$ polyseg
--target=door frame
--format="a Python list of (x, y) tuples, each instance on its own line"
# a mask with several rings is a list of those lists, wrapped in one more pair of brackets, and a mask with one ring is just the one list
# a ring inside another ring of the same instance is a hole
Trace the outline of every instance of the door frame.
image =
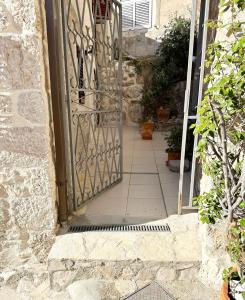
[(60, 42), (59, 25), (59, 19), (56, 6), (55, 5), (55, 1), (51, 0), (45, 0), (46, 19), (49, 63), (50, 83), (51, 92), (52, 112), (52, 116), (55, 145), (55, 161), (56, 183), (58, 202), (57, 200), (58, 212), (58, 221), (64, 225), (67, 223), (69, 211), (67, 187), (67, 155), (65, 150), (66, 140), (65, 133), (64, 110), (64, 98), (61, 87), (63, 83), (60, 64), (61, 60), (59, 49)]

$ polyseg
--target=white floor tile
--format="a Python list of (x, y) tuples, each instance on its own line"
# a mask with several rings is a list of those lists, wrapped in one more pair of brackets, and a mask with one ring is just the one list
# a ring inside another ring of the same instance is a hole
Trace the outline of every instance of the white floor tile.
[(146, 217), (157, 216), (162, 216), (166, 215), (163, 207), (163, 203), (161, 198), (129, 198), (128, 201), (126, 216), (142, 216)]
[(154, 152), (152, 151), (136, 150), (135, 149), (133, 156), (133, 158), (154, 158)]
[(146, 185), (144, 184), (151, 185), (159, 185), (159, 179), (158, 175), (146, 174), (133, 174), (131, 175), (130, 184), (133, 185)]
[(129, 194), (128, 198), (158, 198), (162, 199), (162, 194), (160, 185), (130, 185), (129, 188)]
[(127, 197), (122, 198), (117, 197), (113, 197), (113, 198), (108, 197), (107, 198), (105, 194), (96, 198), (91, 202), (89, 203), (87, 207), (86, 214), (84, 215), (92, 215), (96, 214), (103, 215), (125, 215), (126, 211), (127, 199)]
[(171, 172), (167, 173), (163, 173), (159, 174), (159, 176), (161, 184), (171, 183), (173, 182), (175, 183), (179, 181), (179, 173)]
[(178, 210), (178, 204), (177, 197), (175, 197), (165, 196), (164, 199), (166, 206), (168, 216), (175, 214), (177, 214)]
[(153, 164), (133, 164), (132, 167), (132, 173), (156, 173), (158, 172), (156, 166)]
[(178, 192), (178, 182), (170, 182), (172, 183), (167, 183), (161, 184), (163, 193), (165, 200), (168, 197), (176, 197), (177, 200)]
[[(165, 133), (161, 132), (154, 132), (153, 141), (143, 141), (136, 127), (125, 127), (123, 133), (124, 138), (123, 143), (123, 172), (128, 174), (124, 174), (122, 182), (103, 193), (92, 201), (88, 203), (86, 213), (79, 218), (85, 223), (92, 224), (131, 223), (137, 224), (148, 221), (161, 219), (167, 217), (164, 204), (165, 202), (168, 215), (177, 214), (177, 202), (179, 174), (171, 172), (166, 165), (167, 155), (165, 151), (167, 145), (164, 139)], [(186, 203), (188, 196), (188, 190), (190, 178), (190, 174), (185, 173), (183, 189), (183, 194)]]
[(156, 163), (155, 158), (151, 156), (149, 157), (139, 157), (135, 156), (137, 157), (133, 157), (132, 163), (135, 164), (146, 164), (144, 163), (155, 165)]
[(166, 165), (166, 164), (163, 160), (163, 162), (159, 164), (158, 162), (157, 167), (157, 169), (159, 173), (159, 174), (164, 173), (165, 174), (169, 174), (170, 172), (167, 166)]

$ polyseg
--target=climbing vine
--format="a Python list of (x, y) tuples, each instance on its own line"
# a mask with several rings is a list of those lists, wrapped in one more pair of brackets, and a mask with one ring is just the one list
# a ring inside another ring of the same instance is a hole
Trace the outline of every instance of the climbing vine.
[(245, 23), (240, 16), (244, 12), (245, 4), (245, 0), (222, 0), (220, 3), (220, 11), (226, 14), (225, 21), (218, 20), (209, 22), (208, 26), (213, 29), (226, 33), (224, 40), (220, 40), (209, 45), (207, 52), (206, 69), (209, 71), (205, 78), (205, 83), (207, 87), (204, 97), (198, 110), (200, 116), (200, 120), (195, 126), (195, 133), (200, 135), (200, 139), (198, 145), (197, 153), (202, 163), (204, 173), (210, 177), (213, 183), (211, 190), (194, 199), (199, 207), (201, 222), (213, 224), (221, 218), (226, 218), (229, 224), (227, 249), (233, 261), (239, 261), (244, 260), (245, 222), (245, 110), (245, 38), (244, 27)]

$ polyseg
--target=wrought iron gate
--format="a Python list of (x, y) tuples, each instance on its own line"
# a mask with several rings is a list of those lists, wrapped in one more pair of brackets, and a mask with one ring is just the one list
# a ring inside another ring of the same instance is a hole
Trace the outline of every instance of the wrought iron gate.
[(69, 119), (70, 153), (72, 168), (74, 203), (75, 208), (79, 207), (87, 201), (118, 182), (122, 180), (122, 130), (121, 69), (122, 54), (121, 49), (121, 4), (115, 0), (62, 0), (62, 18), (64, 53), (66, 86), (66, 95)]

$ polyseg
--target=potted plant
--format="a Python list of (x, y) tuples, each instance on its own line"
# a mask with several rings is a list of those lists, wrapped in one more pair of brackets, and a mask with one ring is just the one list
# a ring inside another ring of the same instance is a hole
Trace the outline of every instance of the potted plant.
[(234, 266), (224, 270), (223, 275), (223, 284), (220, 291), (220, 300), (235, 300), (244, 299), (245, 297), (245, 274), (242, 274), (242, 270), (238, 270), (237, 266)]
[(142, 138), (142, 139), (147, 140), (152, 140), (152, 136), (153, 132), (154, 124), (151, 119), (147, 119), (141, 123), (140, 131)]
[(174, 127), (170, 132), (165, 138), (166, 142), (167, 140), (168, 147), (166, 150), (167, 154), (168, 152), (168, 156), (167, 165), (170, 160), (180, 160), (181, 154), (182, 135), (182, 128), (180, 127)]
[[(180, 160), (181, 155), (182, 137), (182, 127), (174, 127), (170, 132), (165, 138), (166, 142), (167, 140), (168, 148), (167, 147), (166, 151), (168, 154), (168, 159), (167, 163), (170, 160)], [(193, 130), (192, 128), (188, 128), (186, 138), (185, 159), (187, 159), (190, 161), (192, 160), (193, 150), (194, 137)]]
[(170, 114), (170, 110), (169, 108), (165, 108), (162, 106), (160, 106), (157, 110), (157, 118), (158, 122), (167, 122), (169, 120)]

